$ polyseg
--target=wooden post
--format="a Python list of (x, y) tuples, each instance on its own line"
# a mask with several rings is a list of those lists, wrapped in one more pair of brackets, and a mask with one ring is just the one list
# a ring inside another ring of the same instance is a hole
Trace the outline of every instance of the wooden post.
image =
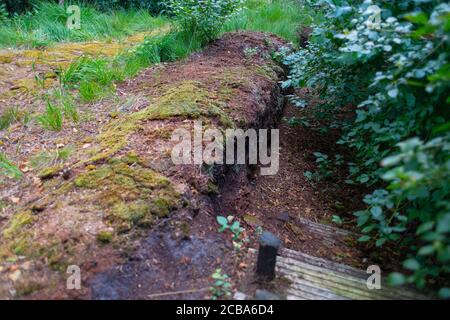
[(265, 230), (260, 237), (260, 243), (258, 255), (257, 266), (256, 274), (265, 280), (270, 281), (274, 279), (275, 277), (276, 257), (280, 246), (280, 242), (278, 238), (273, 234)]

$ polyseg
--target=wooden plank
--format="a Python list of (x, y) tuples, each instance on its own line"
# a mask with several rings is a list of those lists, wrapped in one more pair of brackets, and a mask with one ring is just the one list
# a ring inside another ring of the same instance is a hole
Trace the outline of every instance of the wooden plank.
[[(294, 259), (289, 257), (279, 257), (277, 263), (277, 272), (293, 282), (292, 286), (298, 290), (300, 286), (308, 286), (317, 290), (315, 292), (325, 293), (322, 290), (328, 291), (338, 297), (354, 299), (426, 299), (426, 297), (418, 294), (414, 291), (403, 288), (401, 289), (388, 287), (387, 285), (382, 284), (382, 289), (378, 290), (370, 290), (367, 288), (366, 281), (369, 275), (362, 271), (348, 266), (338, 264), (330, 261), (301, 254), (304, 259), (303, 261)], [(290, 251), (291, 257), (294, 255)]]

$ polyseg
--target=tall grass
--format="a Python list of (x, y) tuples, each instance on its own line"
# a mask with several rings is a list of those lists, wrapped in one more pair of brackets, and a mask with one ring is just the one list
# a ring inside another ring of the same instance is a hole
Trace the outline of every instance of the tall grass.
[(6, 156), (6, 155), (0, 152), (0, 175), (6, 175), (7, 177), (18, 178), (22, 177), (22, 173)]
[(36, 119), (38, 123), (48, 130), (59, 131), (62, 129), (63, 119), (63, 114), (61, 109), (56, 105), (49, 101), (47, 101), (47, 105), (44, 113), (38, 116)]
[(81, 30), (71, 30), (66, 27), (66, 22), (68, 17), (65, 8), (51, 2), (39, 2), (36, 6), (35, 10), (31, 13), (14, 17), (10, 19), (0, 22), (0, 47), (34, 47), (47, 46), (57, 42), (77, 42), (104, 39), (119, 39), (137, 32), (153, 30), (166, 24), (169, 19), (162, 17), (155, 17), (145, 10), (123, 10), (113, 11), (106, 13), (100, 12), (88, 5), (84, 4), (80, 5), (81, 11)]
[(263, 0), (250, 0), (246, 2), (246, 8), (227, 22), (223, 27), (224, 32), (244, 30), (267, 32), (273, 33), (293, 43), (298, 43), (298, 30), (300, 26), (309, 26), (313, 22), (318, 22), (323, 18), (320, 12), (313, 11), (311, 8), (300, 6), (300, 0), (275, 0), (271, 1)]
[(192, 52), (202, 49), (202, 42), (195, 35), (182, 32), (172, 32), (168, 34), (146, 38), (144, 42), (136, 47), (112, 58), (114, 59), (81, 57), (70, 65), (61, 75), (61, 81), (64, 86), (78, 89), (82, 102), (89, 102), (95, 100), (103, 96), (112, 90), (112, 83), (116, 81), (120, 81), (126, 78), (135, 76), (140, 70), (153, 64), (178, 60), (187, 56)]
[(20, 118), (20, 113), (18, 108), (16, 107), (11, 107), (7, 109), (0, 115), (0, 130), (2, 130), (6, 129), (13, 123), (19, 120)]

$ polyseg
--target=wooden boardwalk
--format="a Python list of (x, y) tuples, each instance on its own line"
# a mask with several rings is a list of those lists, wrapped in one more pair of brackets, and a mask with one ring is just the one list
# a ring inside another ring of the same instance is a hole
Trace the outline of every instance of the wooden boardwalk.
[(287, 249), (283, 249), (277, 259), (277, 275), (288, 279), (290, 282), (286, 292), (288, 300), (384, 300), (399, 299), (403, 300), (420, 299), (427, 299), (427, 298), (411, 290), (403, 288), (392, 288), (381, 282), (381, 289), (375, 289), (369, 290), (367, 286), (367, 280), (370, 275), (364, 271), (348, 266)]
[[(367, 285), (367, 279), (372, 275), (364, 270), (358, 269), (345, 264), (332, 261), (282, 247), (278, 254), (276, 265), (276, 277), (286, 279), (283, 298), (290, 300), (422, 300), (431, 298), (420, 294), (409, 288), (399, 287), (390, 287), (383, 281), (388, 274), (381, 272), (381, 289), (369, 289)], [(347, 237), (355, 238), (359, 236), (348, 231), (331, 226), (318, 223), (303, 219), (298, 219), (298, 226), (314, 235), (314, 241), (319, 241), (323, 247), (343, 246)], [(253, 251), (256, 259), (257, 252)]]

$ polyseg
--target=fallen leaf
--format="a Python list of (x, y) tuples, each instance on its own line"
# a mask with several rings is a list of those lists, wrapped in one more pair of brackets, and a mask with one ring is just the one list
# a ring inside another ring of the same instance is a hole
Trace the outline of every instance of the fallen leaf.
[(10, 199), (12, 203), (17, 204), (20, 202), (20, 198), (12, 196)]

